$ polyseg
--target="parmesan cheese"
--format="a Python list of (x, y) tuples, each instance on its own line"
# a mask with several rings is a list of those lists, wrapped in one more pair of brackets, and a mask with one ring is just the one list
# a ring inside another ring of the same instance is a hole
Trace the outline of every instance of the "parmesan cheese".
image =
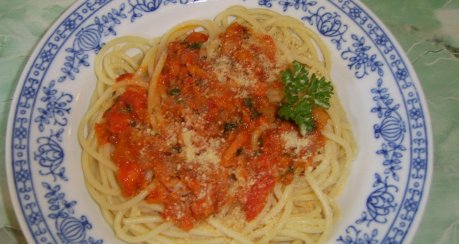
[(182, 136), (184, 144), (184, 149), (187, 162), (191, 162), (195, 159), (196, 149), (193, 144), (192, 139), (193, 134), (195, 134), (194, 131), (191, 131), (185, 128), (182, 131)]
[(306, 151), (308, 147), (311, 143), (310, 139), (306, 137), (299, 136), (297, 132), (289, 131), (291, 132), (287, 132), (283, 133), (281, 137), (284, 143), (285, 149), (288, 151), (292, 151), (297, 155), (303, 154), (302, 153), (302, 152)]
[(219, 50), (222, 44), (220, 39), (216, 39), (208, 43), (206, 47), (207, 58), (214, 64), (211, 71), (215, 74), (218, 80), (223, 83), (229, 82), (230, 80), (242, 87), (250, 87), (254, 85), (258, 82), (274, 82), (279, 78), (280, 68), (279, 62), (272, 63), (263, 53), (258, 52), (253, 48), (259, 45), (256, 38), (249, 38), (243, 42), (240, 48), (246, 50), (252, 50), (256, 63), (260, 66), (263, 76), (260, 81), (253, 67), (246, 67), (229, 56), (222, 55), (222, 54)]
[(200, 165), (205, 166), (213, 164), (215, 165), (219, 163), (221, 155), (220, 151), (222, 143), (222, 139), (207, 139), (203, 137), (198, 135), (195, 131), (190, 129), (184, 128), (182, 131), (182, 135), (184, 146), (184, 150), (187, 163), (197, 163)]

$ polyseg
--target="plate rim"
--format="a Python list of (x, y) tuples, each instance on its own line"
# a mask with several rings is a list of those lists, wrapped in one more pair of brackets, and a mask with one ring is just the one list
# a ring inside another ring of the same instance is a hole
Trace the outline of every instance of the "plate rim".
[(47, 28), (44, 32), (39, 41), (32, 45), (30, 56), (20, 72), (19, 79), (15, 80), (16, 84), (9, 109), (7, 122), (5, 140), (5, 157), (6, 171), (9, 195), (14, 209), (15, 217), (19, 224), (22, 232), (28, 243), (38, 243), (38, 242), (32, 232), (29, 225), (25, 219), (26, 217), (19, 202), (16, 186), (13, 175), (13, 163), (12, 150), (14, 137), (13, 136), (14, 120), (17, 114), (19, 100), (21, 93), (21, 89), (25, 84), (25, 78), (27, 77), (41, 50), (51, 37), (52, 33), (56, 31), (58, 26), (73, 12), (81, 5), (89, 0), (85, 0), (85, 2), (76, 1), (68, 6)]
[(434, 167), (434, 146), (432, 124), (431, 118), (426, 96), (420, 79), (411, 61), (408, 57), (406, 52), (401, 45), (398, 40), (392, 32), (380, 18), (365, 4), (359, 0), (350, 0), (358, 3), (361, 8), (374, 20), (389, 38), (398, 54), (405, 63), (410, 75), (416, 83), (416, 90), (419, 97), (423, 112), (426, 130), (426, 137), (428, 141), (427, 148), (428, 152), (425, 181), (420, 203), (413, 221), (410, 222), (411, 226), (402, 240), (410, 242), (414, 241), (425, 214), (432, 186), (432, 182)]

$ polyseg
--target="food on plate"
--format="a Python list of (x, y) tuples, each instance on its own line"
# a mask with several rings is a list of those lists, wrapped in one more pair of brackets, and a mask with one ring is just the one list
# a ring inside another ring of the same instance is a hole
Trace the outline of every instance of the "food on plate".
[(235, 6), (224, 11), (212, 20), (193, 20), (177, 25), (159, 38), (151, 39), (135, 36), (120, 37), (107, 43), (96, 57), (95, 69), (97, 84), (90, 106), (80, 125), (79, 138), (83, 148), (82, 163), (88, 190), (100, 207), (103, 215), (119, 239), (128, 242), (224, 242), (259, 243), (289, 241), (324, 242), (339, 214), (335, 201), (346, 179), (351, 161), (356, 151), (350, 125), (335, 93), (330, 76), (331, 62), (327, 48), (318, 35), (293, 18), (265, 9), (251, 9)]

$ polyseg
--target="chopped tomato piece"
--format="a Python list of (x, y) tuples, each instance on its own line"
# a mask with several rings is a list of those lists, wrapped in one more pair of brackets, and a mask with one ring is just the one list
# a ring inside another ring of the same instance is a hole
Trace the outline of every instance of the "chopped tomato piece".
[(274, 176), (267, 174), (262, 176), (256, 180), (254, 184), (249, 188), (247, 195), (247, 201), (245, 206), (245, 210), (246, 218), (249, 221), (253, 220), (263, 209), (266, 204), (266, 200), (269, 194), (274, 188), (276, 182)]
[(120, 166), (119, 168), (118, 175), (118, 179), (121, 185), (124, 195), (128, 197), (134, 195), (139, 192), (139, 189), (141, 189), (144, 182), (144, 174), (142, 170), (138, 165), (134, 163), (129, 163), (131, 164), (125, 164)]
[(127, 80), (129, 80), (133, 79), (134, 75), (135, 74), (129, 73), (125, 73), (123, 74), (118, 77), (117, 77), (116, 81), (119, 82)]
[(192, 32), (190, 35), (189, 34), (185, 40), (185, 41), (189, 43), (203, 43), (207, 41), (208, 39), (208, 35), (205, 34), (200, 32)]

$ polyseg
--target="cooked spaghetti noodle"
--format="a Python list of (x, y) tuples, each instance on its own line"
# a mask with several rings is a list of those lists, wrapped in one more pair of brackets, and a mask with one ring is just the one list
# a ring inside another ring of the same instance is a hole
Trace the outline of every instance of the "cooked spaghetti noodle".
[(126, 242), (167, 243), (171, 242), (196, 243), (237, 242), (241, 243), (299, 241), (307, 243), (322, 243), (327, 239), (339, 213), (335, 203), (348, 173), (350, 163), (356, 151), (350, 126), (336, 96), (332, 96), (329, 109), (315, 112), (316, 128), (314, 132), (301, 136), (294, 124), (277, 119), (274, 110), (282, 100), (283, 94), (279, 74), (294, 61), (301, 63), (313, 74), (330, 79), (331, 62), (327, 48), (317, 35), (296, 19), (263, 9), (247, 9), (237, 6), (223, 11), (213, 20), (194, 20), (178, 25), (159, 38), (152, 39), (130, 36), (118, 38), (106, 44), (96, 57), (95, 68), (97, 86), (90, 102), (90, 107), (81, 122), (78, 133), (83, 150), (82, 165), (88, 190), (101, 209), (103, 216), (112, 227), (117, 237)]

